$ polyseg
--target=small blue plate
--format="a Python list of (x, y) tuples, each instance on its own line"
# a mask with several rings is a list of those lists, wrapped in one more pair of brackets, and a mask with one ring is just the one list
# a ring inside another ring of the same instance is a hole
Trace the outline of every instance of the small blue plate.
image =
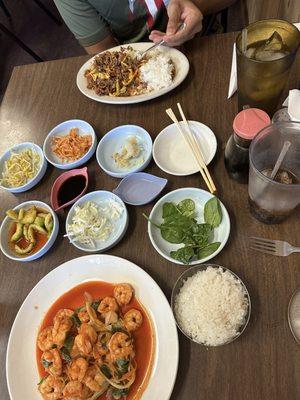
[(129, 175), (124, 178), (113, 192), (119, 196), (125, 203), (132, 205), (142, 205), (147, 204), (159, 195), (166, 185), (169, 180), (162, 178), (147, 173), (141, 172), (137, 172)]

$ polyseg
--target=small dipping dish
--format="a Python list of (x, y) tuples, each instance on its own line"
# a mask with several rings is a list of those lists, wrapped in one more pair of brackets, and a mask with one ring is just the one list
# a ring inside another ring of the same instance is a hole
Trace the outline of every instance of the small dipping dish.
[(123, 178), (117, 187), (117, 188), (112, 191), (121, 198), (125, 203), (136, 206), (150, 203), (151, 201), (159, 195), (166, 185), (168, 181), (167, 179), (161, 178), (154, 175), (142, 172), (137, 173), (133, 173)]
[(51, 192), (51, 205), (55, 212), (69, 206), (74, 203), (82, 196), (86, 193), (88, 186), (88, 178), (87, 167), (80, 169), (75, 169), (65, 172), (58, 177), (55, 181), (52, 187)]
[[(187, 176), (195, 173), (199, 171), (198, 165), (190, 149), (182, 136), (178, 130), (175, 124), (171, 124), (162, 130), (155, 139), (153, 146), (153, 158), (158, 167), (167, 173), (177, 176)], [(197, 121), (188, 121), (190, 127), (199, 146), (206, 165), (208, 165), (212, 160), (216, 152), (217, 146), (216, 138), (212, 130), (207, 126)], [(180, 124), (184, 124), (181, 121)]]

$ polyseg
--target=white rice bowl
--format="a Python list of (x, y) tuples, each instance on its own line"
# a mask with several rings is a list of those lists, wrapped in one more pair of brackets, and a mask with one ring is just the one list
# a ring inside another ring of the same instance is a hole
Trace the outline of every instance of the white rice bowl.
[(177, 322), (183, 332), (193, 340), (199, 343), (209, 346), (216, 346), (224, 344), (231, 341), (240, 333), (240, 329), (245, 323), (249, 308), (248, 295), (242, 283), (230, 272), (221, 268), (208, 267), (206, 270), (199, 271), (185, 280), (181, 288), (174, 301), (174, 309)]

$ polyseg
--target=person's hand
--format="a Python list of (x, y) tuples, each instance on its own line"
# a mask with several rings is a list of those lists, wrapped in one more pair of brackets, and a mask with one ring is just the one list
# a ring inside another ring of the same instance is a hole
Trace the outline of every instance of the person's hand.
[[(171, 0), (167, 8), (167, 11), (169, 19), (167, 27), (166, 33), (160, 31), (154, 30), (150, 33), (149, 39), (156, 43), (163, 40), (170, 46), (178, 46), (194, 37), (196, 33), (200, 32), (202, 28), (202, 24), (203, 16), (201, 12), (198, 8), (192, 1), (188, 0)], [(182, 22), (186, 24), (185, 28), (175, 33)]]

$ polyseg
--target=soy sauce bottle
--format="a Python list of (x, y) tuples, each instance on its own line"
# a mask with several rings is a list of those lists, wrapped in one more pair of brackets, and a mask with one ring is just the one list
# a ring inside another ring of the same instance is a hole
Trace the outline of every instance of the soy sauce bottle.
[(270, 124), (270, 119), (267, 113), (259, 109), (253, 108), (249, 108), (244, 110), (243, 110), (237, 114), (233, 122), (233, 133), (230, 137), (226, 145), (224, 163), (225, 161), (225, 166), (230, 177), (240, 183), (248, 183), (249, 165), (249, 147), (253, 138), (261, 129)]

